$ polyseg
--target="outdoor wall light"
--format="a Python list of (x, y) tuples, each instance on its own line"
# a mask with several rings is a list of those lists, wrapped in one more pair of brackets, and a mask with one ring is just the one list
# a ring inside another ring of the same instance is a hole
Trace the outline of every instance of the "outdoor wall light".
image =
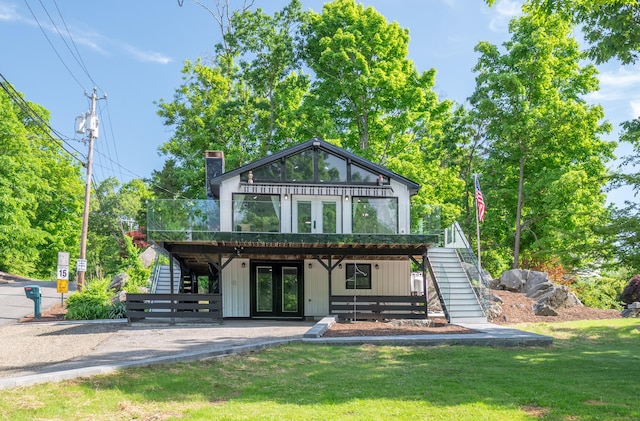
[(288, 193), (285, 193), (284, 198), (284, 200), (288, 200), (288, 196), (289, 197)]
[(312, 267), (312, 263), (309, 263), (308, 266), (309, 269), (313, 268)]
[(244, 268), (246, 267), (246, 263), (244, 262), (242, 262), (241, 267)]
[(341, 268), (343, 267), (341, 263), (338, 265), (339, 269), (343, 269)]
[(379, 269), (379, 263), (378, 265), (376, 262), (375, 267), (376, 270)]
[(344, 200), (346, 201), (344, 202), (349, 201), (349, 196), (345, 196)]

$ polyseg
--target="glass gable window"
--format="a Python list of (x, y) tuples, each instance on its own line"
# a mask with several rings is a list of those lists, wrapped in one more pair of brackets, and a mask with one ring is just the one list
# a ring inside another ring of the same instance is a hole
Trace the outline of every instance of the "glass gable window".
[(360, 264), (350, 263), (346, 265), (346, 289), (371, 289), (371, 264)]
[(297, 154), (285, 158), (285, 181), (292, 182), (314, 182), (314, 154), (312, 149), (305, 150)]
[(333, 183), (337, 184), (350, 183), (361, 185), (389, 185), (390, 181), (389, 177), (380, 173), (355, 163), (351, 160), (319, 147), (306, 149), (285, 157), (278, 158), (271, 162), (244, 172), (240, 173), (240, 181), (244, 183), (277, 183), (281, 182), (292, 183), (317, 184)]
[(378, 182), (378, 175), (363, 168), (355, 165), (351, 165), (351, 176), (352, 182), (359, 183), (367, 183), (369, 184)]
[[(273, 162), (257, 168), (251, 171), (254, 182), (277, 182), (281, 181), (281, 166), (279, 162)], [(241, 182), (249, 182), (249, 171), (248, 171), (241, 174)]]
[(397, 234), (398, 230), (398, 205), (397, 198), (384, 198), (354, 197), (352, 203), (352, 232), (355, 234)]
[(346, 160), (322, 150), (319, 150), (317, 155), (318, 161), (318, 182), (322, 183), (331, 182), (347, 182), (347, 164)]
[(280, 195), (251, 194), (233, 194), (233, 221), (234, 231), (263, 232), (280, 232)]

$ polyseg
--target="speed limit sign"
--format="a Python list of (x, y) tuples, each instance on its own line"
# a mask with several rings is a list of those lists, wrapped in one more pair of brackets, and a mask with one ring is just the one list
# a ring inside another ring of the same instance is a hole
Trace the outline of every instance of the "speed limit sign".
[(60, 280), (68, 280), (69, 278), (69, 271), (68, 266), (58, 266), (57, 271), (57, 279)]

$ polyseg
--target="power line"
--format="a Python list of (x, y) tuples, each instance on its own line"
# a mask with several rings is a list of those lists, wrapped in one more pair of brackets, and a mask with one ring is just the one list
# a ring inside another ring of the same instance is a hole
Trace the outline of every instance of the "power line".
[[(34, 124), (42, 129), (45, 135), (64, 151), (72, 157), (82, 163), (83, 161), (76, 156), (76, 155), (65, 148), (63, 144), (81, 156), (84, 155), (72, 145), (65, 140), (63, 136), (51, 127), (31, 106), (15, 89), (11, 83), (0, 72), (0, 78), (3, 80), (0, 83), (0, 87), (6, 92), (9, 97), (25, 114)], [(51, 133), (55, 134), (60, 138), (55, 138)]]
[[(62, 22), (66, 30), (68, 36), (73, 46), (77, 56), (76, 60), (80, 66), (83, 70), (85, 74), (91, 81), (94, 85), (99, 87), (89, 72), (87, 67), (84, 62), (71, 33), (61, 12), (56, 0), (54, 0), (54, 4)], [(70, 51), (75, 59), (76, 56)], [(46, 10), (46, 9), (43, 4), (42, 8)], [(64, 39), (61, 35), (61, 37), (64, 42)], [(42, 1), (40, 0), (41, 5)]]
[(37, 17), (29, 5), (27, 0), (24, 0), (25, 5), (26, 5), (37, 24), (41, 31), (45, 37), (58, 58), (65, 68), (70, 75), (80, 87), (84, 89), (84, 88), (80, 82), (69, 68), (56, 49)]
[[(116, 147), (115, 140), (115, 133), (113, 129), (111, 116), (110, 111), (109, 103), (107, 101), (106, 103), (106, 109), (108, 118), (108, 122), (110, 130), (112, 135), (111, 138), (113, 143), (113, 147), (115, 152), (115, 156), (118, 167), (119, 168), (121, 168), (118, 152), (118, 148)], [(120, 172), (120, 176), (123, 177), (123, 175), (121, 171)]]

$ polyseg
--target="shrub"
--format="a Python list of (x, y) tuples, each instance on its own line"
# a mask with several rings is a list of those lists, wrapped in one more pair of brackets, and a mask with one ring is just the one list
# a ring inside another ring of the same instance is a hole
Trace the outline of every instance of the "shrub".
[(109, 283), (109, 279), (95, 279), (85, 284), (83, 291), (71, 294), (66, 301), (67, 311), (65, 318), (71, 320), (94, 320), (116, 318), (122, 318), (126, 311), (122, 302), (115, 305), (111, 304), (111, 293), (107, 290)]
[(119, 302), (109, 307), (108, 319), (115, 319), (126, 318), (126, 304), (122, 302)]
[(95, 279), (86, 283), (82, 291), (70, 295), (66, 301), (67, 311), (65, 318), (75, 320), (84, 320), (107, 319), (110, 305), (111, 307), (109, 292), (107, 291), (108, 281), (103, 279)]
[(578, 277), (570, 286), (571, 289), (582, 302), (586, 306), (594, 308), (609, 309), (620, 309), (619, 293), (622, 289), (624, 285), (624, 280), (615, 278), (604, 277), (596, 278), (590, 278)]
[(623, 290), (619, 297), (621, 301), (627, 304), (630, 304), (634, 302), (640, 302), (640, 275), (634, 275), (630, 280)]

